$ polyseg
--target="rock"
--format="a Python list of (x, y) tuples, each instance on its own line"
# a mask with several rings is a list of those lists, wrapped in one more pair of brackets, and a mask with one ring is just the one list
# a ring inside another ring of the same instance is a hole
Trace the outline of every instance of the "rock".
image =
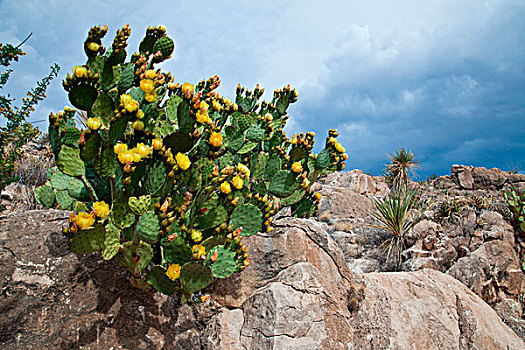
[(434, 270), (425, 270), (417, 272), (385, 273), (375, 273), (360, 275), (365, 285), (363, 299), (357, 312), (351, 321), (354, 331), (353, 349), (365, 350), (372, 349), (439, 349), (443, 350), (492, 349), (525, 349), (525, 344), (499, 318), (493, 310), (465, 286), (455, 279)]
[(511, 295), (517, 297), (525, 292), (525, 276), (521, 270), (518, 258), (512, 246), (509, 242), (502, 240), (494, 240), (482, 244), (480, 247), (467, 256), (459, 259), (447, 272), (450, 275), (462, 282), (489, 304), (494, 305), (500, 300), (499, 291), (502, 290)]
[(453, 165), (451, 169), (451, 173), (453, 177), (454, 177), (461, 188), (466, 189), (474, 189), (474, 179), (471, 172), (473, 168), (472, 166), (467, 167), (459, 165)]
[(319, 209), (319, 217), (328, 216), (329, 218), (336, 219), (363, 218), (367, 216), (367, 211), (371, 209), (372, 203), (370, 199), (365, 196), (358, 194), (353, 191), (344, 188), (334, 187), (323, 187), (321, 192), (322, 196)]

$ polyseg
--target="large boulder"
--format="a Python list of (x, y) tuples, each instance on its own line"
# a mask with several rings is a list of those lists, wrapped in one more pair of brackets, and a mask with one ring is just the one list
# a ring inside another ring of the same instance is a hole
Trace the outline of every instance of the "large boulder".
[(500, 349), (525, 349), (525, 344), (501, 320), (491, 308), (459, 281), (443, 273), (430, 269), (416, 272), (380, 273), (365, 274), (360, 276), (365, 285), (363, 298), (358, 310), (350, 322), (354, 329), (354, 349), (366, 350), (371, 349), (423, 349), (458, 350), (477, 349), (481, 350)]

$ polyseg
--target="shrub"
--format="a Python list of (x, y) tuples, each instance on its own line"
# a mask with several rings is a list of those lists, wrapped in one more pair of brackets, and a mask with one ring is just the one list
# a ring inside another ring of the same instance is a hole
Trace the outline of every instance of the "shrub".
[(380, 223), (372, 226), (383, 230), (392, 236), (382, 244), (388, 245), (387, 263), (393, 250), (397, 250), (397, 268), (401, 265), (402, 259), (401, 254), (403, 250), (405, 235), (416, 223), (408, 217), (408, 213), (416, 201), (414, 192), (402, 188), (401, 191), (392, 191), (389, 195), (382, 199), (373, 199), (374, 211), (370, 211), (370, 215)]
[[(51, 66), (51, 71), (48, 76), (37, 82), (37, 87), (27, 92), (27, 97), (22, 99), (22, 107), (13, 106), (14, 99), (10, 98), (10, 95), (4, 96), (0, 96), (0, 115), (7, 119), (6, 126), (0, 128), (0, 191), (10, 183), (17, 180), (16, 174), (17, 170), (16, 162), (20, 157), (22, 146), (31, 140), (39, 134), (39, 130), (26, 121), (38, 103), (46, 97), (45, 92), (52, 79), (56, 77), (60, 69), (58, 65)], [(19, 48), (29, 39), (31, 33), (22, 43), (15, 47), (10, 44), (5, 44), (0, 43), (0, 66), (9, 67), (12, 61), (18, 62), (19, 57), (26, 54)], [(0, 90), (6, 84), (13, 70), (9, 69), (0, 74)]]
[(386, 176), (387, 180), (391, 183), (391, 187), (394, 192), (400, 192), (402, 189), (407, 187), (410, 173), (415, 174), (415, 170), (413, 169), (419, 168), (419, 161), (416, 161), (414, 154), (404, 148), (400, 148), (395, 154), (390, 154), (389, 156), (390, 164), (387, 164), (386, 169)]
[(148, 28), (137, 52), (126, 63), (126, 49), (130, 29), (127, 25), (118, 31), (111, 47), (106, 50), (101, 41), (108, 27), (92, 27), (83, 46), (88, 58), (86, 65), (75, 67), (63, 84), (72, 105), (82, 111), (87, 129), (77, 127), (75, 120), (76, 110), (68, 108), (49, 117), (49, 135), (57, 166), (49, 175), (49, 181), (35, 192), (37, 199), (46, 206), (72, 209), (69, 226), (64, 228), (72, 253), (83, 254), (101, 251), (103, 260), (116, 259), (131, 273), (133, 285), (145, 289), (154, 289), (168, 295), (177, 293), (185, 300), (209, 284), (213, 278), (225, 278), (244, 269), (250, 260), (241, 238), (271, 229), (272, 216), (283, 206), (290, 206), (295, 216), (306, 217), (317, 213), (320, 194), (311, 192), (310, 185), (320, 176), (343, 168), (347, 158), (334, 130), (330, 130), (323, 150), (317, 155), (311, 154), (315, 135), (310, 132), (287, 138), (283, 130), (288, 118), (287, 107), (297, 101), (297, 92), (288, 86), (274, 92), (272, 102), (260, 101), (264, 91), (257, 86), (252, 92), (238, 86), (234, 103), (215, 92), (221, 81), (214, 76), (195, 85), (174, 83), (172, 75), (154, 67), (171, 56), (175, 46), (163, 26)]

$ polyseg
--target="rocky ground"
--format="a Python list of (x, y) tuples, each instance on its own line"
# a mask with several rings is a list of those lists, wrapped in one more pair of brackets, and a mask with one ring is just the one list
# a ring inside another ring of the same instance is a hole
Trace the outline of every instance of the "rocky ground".
[[(523, 238), (511, 226), (502, 191), (511, 187), (525, 188), (525, 176), (492, 169), (452, 166), (451, 175), (411, 185), (419, 194), (418, 206), (409, 214), (417, 223), (406, 239), (399, 271), (395, 259), (386, 260), (385, 234), (370, 225), (375, 223), (369, 214), (374, 198), (384, 197), (390, 190), (381, 177), (371, 177), (358, 170), (330, 175), (315, 186), (323, 194), (319, 216), (311, 219), (293, 219), (282, 213), (271, 236), (258, 234), (247, 239), (252, 263), (243, 273), (213, 283), (206, 291), (213, 298), (205, 304), (181, 305), (177, 299), (145, 293), (131, 287), (125, 271), (113, 262), (104, 262), (95, 254), (77, 256), (69, 253), (60, 229), (67, 221), (69, 212), (39, 209), (32, 198), (31, 184), (20, 182), (2, 192), (2, 203), (7, 209), (0, 216), (0, 345), (4, 349), (411, 349), (525, 349), (525, 327), (524, 310), (525, 276), (519, 264), (523, 259)], [(40, 158), (46, 155), (45, 143), (37, 144), (26, 153), (40, 152)]]
[[(427, 268), (443, 272), (461, 281), (496, 310), (502, 319), (521, 337), (525, 340), (525, 321), (523, 317), (525, 288), (525, 276), (520, 263), (524, 258), (525, 238), (515, 231), (510, 223), (510, 214), (503, 198), (503, 191), (513, 188), (525, 189), (525, 175), (508, 173), (497, 169), (488, 169), (454, 165), (451, 170), (451, 174), (419, 183), (413, 182), (409, 185), (419, 193), (419, 204), (410, 214), (417, 223), (408, 234), (402, 254), (401, 271), (416, 271)], [(380, 230), (370, 226), (374, 221), (368, 212), (373, 209), (372, 199), (386, 196), (389, 190), (383, 178), (365, 175), (359, 169), (348, 172), (332, 174), (317, 185), (323, 195), (318, 220), (327, 224), (327, 230), (343, 251), (347, 264), (354, 273), (364, 273), (392, 271), (397, 269), (396, 255), (391, 253), (390, 260), (386, 261), (387, 254), (386, 247), (381, 245), (388, 237)]]

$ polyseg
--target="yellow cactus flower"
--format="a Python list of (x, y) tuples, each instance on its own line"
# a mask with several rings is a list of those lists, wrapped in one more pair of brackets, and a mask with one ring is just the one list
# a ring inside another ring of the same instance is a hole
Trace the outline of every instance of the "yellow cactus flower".
[(133, 100), (130, 94), (124, 94), (120, 96), (120, 100), (121, 104), (125, 105), (132, 102)]
[(109, 209), (110, 211), (109, 205), (103, 201), (99, 201), (101, 202), (96, 202), (93, 204), (93, 208), (94, 212), (97, 217), (104, 218), (109, 214)]
[(212, 103), (213, 108), (217, 111), (219, 111), (223, 108), (222, 107), (218, 101), (217, 100), (213, 100)]
[(175, 280), (180, 277), (180, 272), (181, 268), (180, 265), (176, 264), (171, 264), (168, 268), (166, 274), (168, 277), (170, 279), (174, 281)]
[(126, 150), (119, 153), (118, 152), (118, 157), (119, 161), (123, 164), (125, 164), (133, 162), (134, 158), (134, 152), (130, 150)]
[(234, 176), (232, 180), (232, 185), (237, 189), (242, 189), (244, 182), (242, 178), (238, 176)]
[(337, 151), (337, 152), (341, 153), (345, 153), (345, 148), (338, 142), (335, 143), (335, 148)]
[(154, 83), (152, 80), (148, 79), (144, 79), (140, 81), (140, 89), (145, 93), (149, 93), (153, 91), (154, 91)]
[(102, 121), (98, 118), (89, 118), (86, 123), (89, 129), (94, 130), (98, 130), (102, 125)]
[(186, 170), (190, 167), (191, 163), (187, 155), (181, 153), (177, 153), (175, 159), (178, 165), (182, 170)]
[(306, 189), (309, 185), (310, 183), (308, 179), (306, 178), (304, 178), (301, 184), (301, 187)]
[(74, 75), (79, 78), (86, 77), (87, 75), (87, 69), (85, 67), (79, 66), (75, 66), (73, 70)]
[(211, 119), (206, 111), (197, 110), (196, 117), (198, 123), (205, 124), (211, 122)]
[(273, 115), (269, 113), (267, 113), (264, 118), (265, 120), (269, 122), (273, 121)]
[(345, 153), (343, 153), (342, 158), (342, 159), (346, 161), (348, 159), (348, 155)]
[(153, 70), (146, 70), (144, 74), (146, 79), (151, 79), (151, 80), (155, 78), (156, 74), (157, 73)]
[(139, 108), (139, 103), (137, 101), (133, 100), (132, 101), (124, 106), (125, 109), (130, 113), (132, 113), (138, 110)]
[(193, 258), (198, 259), (205, 255), (205, 247), (199, 244), (192, 247), (192, 254)]
[(331, 137), (329, 137), (327, 141), (328, 144), (333, 144), (337, 143), (337, 140), (335, 138)]
[(100, 45), (94, 42), (92, 42), (87, 45), (87, 46), (89, 50), (94, 51), (98, 51), (100, 47)]
[(163, 143), (162, 140), (158, 139), (153, 139), (152, 144), (153, 149), (158, 151), (159, 150), (163, 147)]
[(314, 195), (318, 202), (319, 200), (320, 202), (321, 197), (322, 197), (321, 193), (317, 192), (314, 194)]
[(152, 92), (145, 93), (144, 97), (147, 102), (153, 102), (157, 96), (157, 95), (156, 91), (150, 91)]
[(209, 139), (210, 144), (214, 146), (215, 147), (220, 147), (222, 144), (222, 133), (212, 132)]
[(131, 150), (133, 153), (133, 162), (141, 162), (139, 161), (143, 158), (142, 157), (138, 152), (136, 148), (134, 148)]
[(77, 225), (81, 230), (85, 230), (89, 228), (94, 224), (95, 220), (94, 216), (86, 212), (79, 212), (76, 217), (76, 221), (75, 221)]
[(132, 125), (133, 129), (139, 131), (143, 130), (144, 128), (144, 124), (141, 120), (137, 120), (132, 123)]
[(296, 173), (300, 173), (302, 170), (302, 166), (300, 162), (299, 161), (292, 163), (292, 171)]
[(149, 147), (143, 143), (139, 143), (135, 148), (136, 148), (136, 153), (138, 153), (141, 157), (145, 157), (149, 155), (151, 151), (150, 147)]
[(127, 144), (123, 143), (116, 143), (114, 147), (114, 151), (116, 154), (120, 154), (120, 153), (128, 150), (128, 148)]
[(205, 101), (201, 101), (199, 105), (199, 109), (204, 112), (207, 112), (209, 107), (209, 106)]
[(247, 166), (241, 163), (240, 162), (237, 166), (237, 171), (238, 171), (243, 174), (245, 174), (250, 171), (249, 170)]
[(191, 234), (191, 237), (193, 241), (198, 242), (202, 240), (202, 234), (201, 232), (197, 230), (193, 230)]
[(136, 112), (136, 116), (138, 119), (142, 119), (144, 116), (144, 112), (140, 109)]
[(231, 191), (231, 187), (229, 183), (227, 182), (223, 182), (220, 186), (220, 191), (224, 193), (225, 194), (229, 194)]
[(172, 91), (176, 89), (177, 85), (175, 83), (171, 82), (167, 84), (168, 89)]
[(186, 98), (191, 98), (192, 95), (193, 97), (194, 89), (194, 85), (189, 83), (184, 83), (181, 88), (181, 89), (183, 93)]

